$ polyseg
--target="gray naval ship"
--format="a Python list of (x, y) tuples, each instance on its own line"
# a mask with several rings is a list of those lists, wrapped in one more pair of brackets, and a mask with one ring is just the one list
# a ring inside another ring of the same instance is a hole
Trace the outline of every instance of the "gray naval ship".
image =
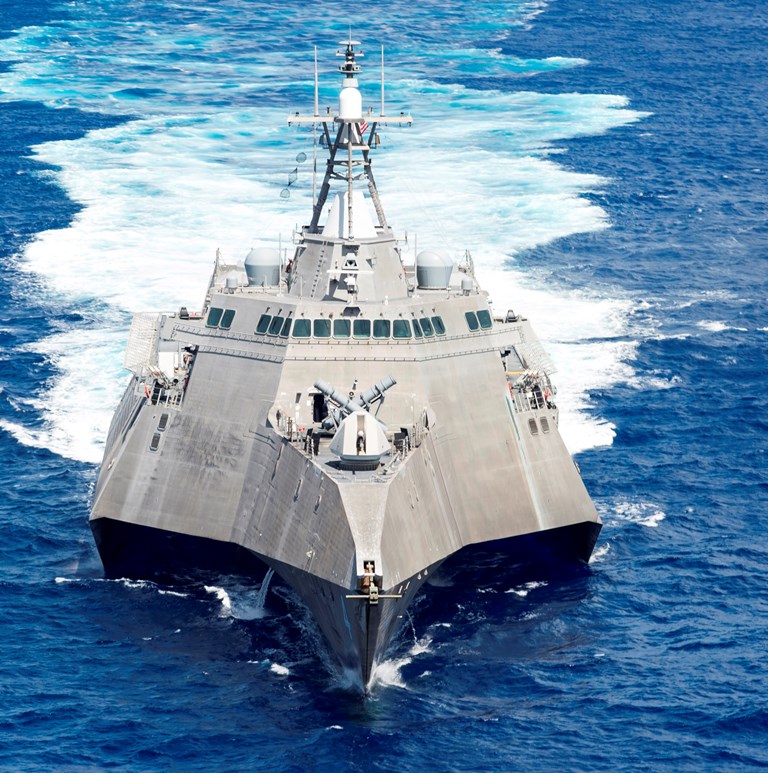
[(133, 375), (112, 421), (89, 520), (108, 577), (166, 577), (209, 568), (261, 578), (271, 568), (302, 598), (342, 667), (366, 689), (412, 599), (441, 564), (484, 546), (503, 556), (546, 556), (565, 563), (587, 562), (600, 529), (600, 519), (560, 435), (548, 360), (527, 319), (509, 312), (497, 316), (476, 280), (468, 252), (458, 263), (437, 251), (423, 250), (408, 267), (379, 198), (370, 162), (380, 124), (411, 123), (410, 115), (385, 116), (382, 75), (381, 111), (364, 110), (358, 84), (360, 44), (350, 39), (337, 54), (344, 57), (338, 115), (318, 111), (316, 78), (314, 115), (291, 115), (289, 123), (312, 123), (329, 158), (309, 224), (296, 234), (296, 251), (287, 263), (269, 243), (253, 248), (241, 264), (226, 264), (218, 257), (202, 311), (135, 315), (124, 360)]

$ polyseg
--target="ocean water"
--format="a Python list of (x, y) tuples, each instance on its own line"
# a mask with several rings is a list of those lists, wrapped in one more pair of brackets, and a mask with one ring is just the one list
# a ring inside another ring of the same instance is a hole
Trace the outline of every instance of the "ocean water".
[[(768, 95), (765, 90), (768, 9), (748, 0), (617, 2), (391, 2), (385, 6), (255, 1), (34, 0), (0, 6), (0, 453), (0, 770), (400, 771), (753, 770), (768, 768), (768, 476), (766, 469)], [(606, 524), (588, 570), (568, 577), (438, 576), (416, 602), (367, 700), (344, 687), (301, 604), (275, 579), (254, 586), (236, 577), (206, 577), (183, 587), (104, 579), (86, 520), (107, 426), (126, 379), (120, 361), (132, 311), (200, 305), (216, 252), (240, 259), (253, 244), (286, 242), (311, 210), (311, 135), (284, 124), (288, 112), (312, 105), (312, 46), (319, 46), (322, 105), (333, 103), (338, 85), (333, 54), (350, 25), (366, 51), (361, 89), (378, 106), (379, 45), (386, 45), (388, 110), (411, 110), (414, 127), (386, 129), (374, 163), (386, 213), (410, 249), (439, 248), (460, 257), (468, 248), (497, 309), (515, 308), (533, 320), (555, 364), (563, 432)], [(298, 175), (287, 200), (279, 195), (295, 167)]]

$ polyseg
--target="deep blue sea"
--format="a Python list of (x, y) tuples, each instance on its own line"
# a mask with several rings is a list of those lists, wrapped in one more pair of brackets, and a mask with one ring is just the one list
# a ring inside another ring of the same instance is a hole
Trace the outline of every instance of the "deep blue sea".
[[(368, 3), (204, 0), (0, 1), (0, 771), (252, 771), (736, 771), (768, 768), (768, 405), (766, 390), (768, 331), (768, 6), (755, 0), (592, 0), (501, 0)], [(379, 45), (385, 45), (388, 109), (414, 113), (412, 129), (384, 129), (374, 166), (388, 219), (410, 244), (471, 253), (498, 309), (513, 308), (531, 318), (556, 366), (563, 431), (605, 524), (589, 569), (570, 576), (517, 578), (470, 571), (471, 583), (446, 576), (425, 587), (366, 700), (344, 688), (299, 601), (274, 581), (261, 605), (259, 584), (220, 576), (181, 586), (105, 580), (88, 525), (89, 505), (109, 420), (126, 380), (121, 356), (132, 311), (200, 306), (217, 248), (234, 260), (263, 239), (287, 239), (311, 212), (311, 135), (286, 126), (288, 111), (312, 108), (312, 46), (318, 46), (323, 106), (336, 98), (335, 47), (350, 25), (368, 53), (360, 89), (378, 106)], [(279, 196), (295, 167), (289, 198)]]

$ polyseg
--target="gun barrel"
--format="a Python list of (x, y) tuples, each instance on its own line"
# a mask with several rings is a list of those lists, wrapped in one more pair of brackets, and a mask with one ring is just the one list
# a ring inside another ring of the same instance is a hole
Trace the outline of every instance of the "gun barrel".
[(328, 383), (318, 379), (313, 385), (330, 400), (337, 404), (340, 408), (348, 414), (353, 412), (361, 407), (354, 402), (348, 397)]
[(363, 408), (368, 406), (372, 402), (383, 397), (384, 392), (396, 384), (396, 380), (391, 376), (387, 376), (363, 392), (352, 401), (359, 407)]
[(319, 379), (315, 381), (314, 386), (330, 400), (338, 406), (344, 414), (348, 415), (358, 410), (367, 410), (372, 403), (383, 398), (385, 392), (397, 383), (391, 375), (386, 377), (352, 399), (326, 382)]

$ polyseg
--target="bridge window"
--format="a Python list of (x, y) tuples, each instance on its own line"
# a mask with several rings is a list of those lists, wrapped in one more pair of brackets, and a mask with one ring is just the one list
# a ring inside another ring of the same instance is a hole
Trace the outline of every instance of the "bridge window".
[(334, 319), (333, 324), (333, 337), (339, 339), (346, 339), (350, 337), (351, 331), (351, 321), (348, 319)]
[(404, 319), (395, 319), (393, 322), (393, 337), (396, 339), (407, 339), (412, 337), (410, 322)]
[(206, 326), (212, 328), (218, 326), (224, 311), (222, 308), (214, 307), (210, 307), (209, 314), (206, 322)]
[(391, 324), (390, 320), (380, 319), (375, 319), (373, 326), (373, 337), (378, 339), (389, 338), (390, 334)]
[(282, 327), (285, 321), (285, 318), (281, 316), (274, 316), (268, 329), (267, 334), (270, 336), (278, 336), (282, 329)]
[(281, 338), (288, 338), (291, 328), (292, 323), (293, 319), (289, 317), (285, 321), (279, 334)]
[(423, 333), (421, 327), (418, 320), (414, 319), (412, 321), (414, 333), (415, 338), (423, 338)]
[(479, 329), (479, 324), (478, 319), (475, 313), (471, 311), (465, 312), (465, 317), (470, 331), (475, 331)]
[(371, 334), (371, 321), (367, 319), (355, 319), (353, 323), (353, 336), (356, 338), (369, 338)]
[(235, 316), (235, 310), (231, 309), (228, 309), (224, 311), (219, 324), (219, 328), (226, 330), (230, 329), (233, 320)]
[(492, 319), (489, 310), (479, 310), (477, 313), (477, 317), (479, 321), (480, 327), (484, 329), (488, 329), (492, 327)]
[(272, 317), (267, 314), (262, 314), (259, 319), (256, 329), (256, 334), (265, 334), (269, 328)]
[(313, 335), (317, 338), (329, 338), (331, 334), (331, 320), (322, 318), (313, 320)]
[(434, 330), (431, 321), (426, 317), (420, 319), (420, 324), (425, 337), (430, 337), (434, 335)]
[(293, 337), (300, 338), (308, 338), (311, 334), (311, 321), (307, 319), (297, 318), (293, 327)]
[(435, 331), (439, 335), (446, 335), (446, 329), (442, 319), (440, 316), (433, 316), (432, 321)]

